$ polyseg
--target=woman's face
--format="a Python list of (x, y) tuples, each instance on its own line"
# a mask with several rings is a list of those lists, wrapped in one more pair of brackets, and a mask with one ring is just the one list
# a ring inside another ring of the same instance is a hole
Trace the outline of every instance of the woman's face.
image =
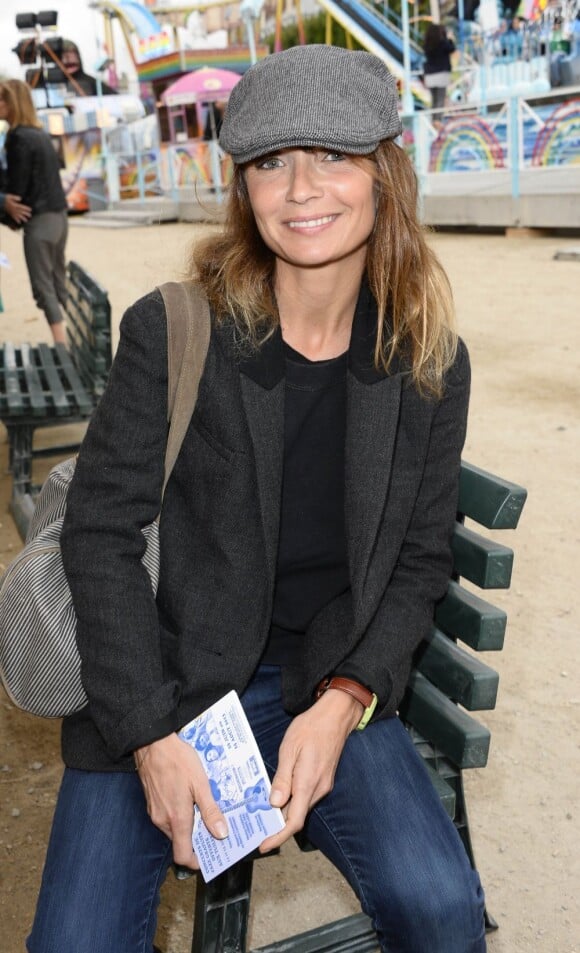
[(298, 268), (310, 269), (323, 267), (336, 263), (353, 263), (363, 271), (366, 255), (366, 247), (374, 225), (375, 211), (373, 165), (370, 160), (356, 160), (345, 154), (325, 150), (296, 148), (285, 150), (257, 159), (245, 168), (246, 186), (257, 226), (264, 241), (278, 259)]

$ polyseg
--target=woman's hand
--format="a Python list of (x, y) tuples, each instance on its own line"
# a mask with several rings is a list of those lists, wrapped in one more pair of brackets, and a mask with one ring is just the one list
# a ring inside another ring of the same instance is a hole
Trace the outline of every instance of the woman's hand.
[(32, 209), (20, 201), (20, 196), (5, 194), (5, 208), (7, 212), (14, 221), (19, 224), (22, 224), (28, 220), (31, 216)]
[(278, 847), (296, 833), (303, 828), (307, 813), (318, 801), (332, 790), (337, 766), (348, 736), (361, 719), (363, 708), (360, 702), (341, 690), (329, 689), (309, 710), (295, 718), (287, 730), (280, 747), (278, 769), (273, 780), (270, 800), (272, 805), (283, 809), (287, 825), (280, 833), (266, 839), (260, 847), (260, 852), (265, 853)]
[(210, 785), (197, 752), (174, 733), (149, 745), (136, 750), (134, 755), (137, 768), (146, 796), (148, 813), (153, 823), (169, 837), (173, 845), (173, 857), (176, 864), (195, 869), (199, 866), (192, 848), (192, 839), (194, 804), (198, 806), (204, 823), (212, 835), (220, 840), (227, 837), (228, 831), (226, 822), (211, 793)]

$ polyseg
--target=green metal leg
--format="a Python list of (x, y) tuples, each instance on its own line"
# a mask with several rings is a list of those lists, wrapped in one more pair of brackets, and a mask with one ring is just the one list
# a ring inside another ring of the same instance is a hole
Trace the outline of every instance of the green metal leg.
[(201, 876), (197, 876), (192, 953), (245, 953), (246, 948), (253, 866), (253, 861), (246, 861), (237, 864), (207, 884), (203, 882)]
[(33, 437), (33, 426), (22, 425), (8, 425), (7, 429), (9, 440), (9, 465), (13, 480), (13, 497), (31, 492), (32, 445)]

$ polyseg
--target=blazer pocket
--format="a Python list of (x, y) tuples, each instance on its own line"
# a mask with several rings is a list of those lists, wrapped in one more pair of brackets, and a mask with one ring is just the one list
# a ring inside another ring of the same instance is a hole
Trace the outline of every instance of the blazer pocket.
[(225, 445), (213, 435), (203, 422), (199, 415), (193, 414), (191, 425), (201, 439), (215, 451), (220, 456), (228, 463), (232, 462), (236, 455), (237, 451), (233, 450)]

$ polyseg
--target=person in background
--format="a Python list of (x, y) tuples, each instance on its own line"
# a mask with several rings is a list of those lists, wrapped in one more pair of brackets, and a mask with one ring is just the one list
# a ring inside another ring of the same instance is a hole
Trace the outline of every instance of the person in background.
[(432, 96), (432, 110), (441, 112), (444, 108), (447, 88), (451, 79), (451, 65), (450, 56), (456, 49), (454, 41), (448, 34), (444, 26), (436, 23), (430, 23), (425, 35), (423, 47), (425, 55), (424, 72), (424, 81)]
[(563, 85), (562, 74), (562, 61), (571, 53), (571, 41), (567, 31), (563, 17), (557, 15), (554, 19), (549, 41), (550, 77), (550, 82), (552, 87), (557, 87)]
[(503, 57), (510, 61), (518, 60), (522, 52), (522, 39), (523, 35), (522, 28), (522, 20), (516, 15), (509, 19), (505, 31), (502, 35), (502, 53)]
[[(17, 225), (22, 225), (31, 217), (31, 208), (22, 202), (20, 196), (5, 194), (0, 192), (0, 215), (5, 214)], [(11, 224), (4, 219), (4, 224)]]
[(554, 18), (552, 31), (550, 35), (549, 48), (551, 54), (556, 54), (560, 53), (567, 56), (571, 51), (571, 46), (570, 37), (563, 17), (558, 15)]
[(60, 303), (66, 300), (66, 275), (65, 252), (68, 230), (67, 204), (60, 177), (59, 161), (49, 136), (43, 129), (37, 115), (28, 86), (20, 80), (0, 81), (0, 119), (4, 119), (10, 127), (5, 140), (6, 162), (6, 193), (21, 196), (22, 203), (31, 209), (30, 217), (22, 219), (24, 252), (34, 300), (45, 315), (56, 343), (66, 343), (66, 331)]
[[(195, 804), (215, 839), (228, 837), (228, 826), (202, 763), (207, 734), (200, 731), (195, 748), (178, 738), (179, 729), (232, 689), (237, 691), (272, 779), (271, 804), (284, 810), (285, 828), (262, 844), (262, 852), (278, 847), (301, 830), (348, 880), (376, 929), (383, 953), (485, 953), (484, 897), (476, 874), (398, 712), (416, 647), (431, 630), (435, 603), (447, 592), (470, 383), (468, 351), (454, 330), (452, 298), (447, 277), (427, 243), (417, 217), (417, 183), (411, 160), (396, 142), (402, 132), (396, 83), (381, 60), (369, 53), (311, 44), (270, 55), (247, 71), (229, 98), (219, 142), (235, 163), (225, 225), (193, 249), (191, 273), (211, 305), (211, 338), (193, 416), (161, 502), (167, 427), (167, 327), (162, 295), (153, 290), (125, 312), (109, 383), (89, 424), (68, 496), (60, 549), (75, 609), (87, 707), (62, 721), (62, 750), (65, 764), (28, 953), (152, 953), (161, 885), (171, 864), (198, 866), (191, 846)], [(159, 515), (161, 573), (156, 595), (143, 565), (144, 527)]]
[(100, 82), (94, 77), (84, 71), (81, 56), (77, 45), (71, 41), (64, 39), (62, 46), (61, 60), (67, 75), (67, 88), (69, 93), (93, 96), (100, 95), (116, 95), (118, 91), (102, 80)]
[(208, 102), (204, 127), (203, 140), (206, 141), (217, 140), (222, 126), (224, 109), (222, 104), (218, 102)]

